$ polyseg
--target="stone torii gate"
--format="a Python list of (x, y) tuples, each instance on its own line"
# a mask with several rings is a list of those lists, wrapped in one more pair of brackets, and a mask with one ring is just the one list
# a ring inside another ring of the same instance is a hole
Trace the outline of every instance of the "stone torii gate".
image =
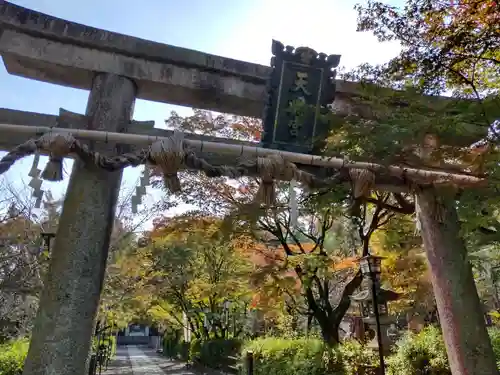
[[(270, 107), (275, 108), (280, 103), (269, 101), (269, 93), (281, 87), (281, 83), (273, 81), (280, 66), (267, 67), (149, 41), (78, 24), (53, 17), (5, 2), (0, 2), (0, 54), (9, 73), (56, 84), (90, 90), (86, 113), (82, 115), (61, 111), (59, 116), (0, 109), (0, 124), (104, 131), (112, 133), (131, 133), (162, 137), (171, 136), (172, 132), (152, 128), (153, 123), (132, 121), (134, 101), (138, 98), (260, 118), (266, 108), (265, 122), (269, 122)], [(73, 169), (53, 250), (49, 275), (46, 281), (24, 371), (28, 375), (65, 375), (84, 374), (88, 365), (82, 358), (88, 357), (92, 330), (104, 276), (111, 229), (122, 171), (108, 172), (77, 159)], [(453, 244), (445, 242), (443, 254), (428, 252), (440, 244), (443, 249), (443, 237), (439, 235), (426, 242), (442, 326), (454, 375), (493, 374), (491, 347), (485, 341), (485, 329), (470, 268), (463, 255), (453, 253)], [(334, 80), (331, 74), (326, 73), (317, 80), (326, 79), (335, 89), (334, 109), (341, 113), (351, 111), (351, 98), (357, 94), (357, 84)], [(91, 149), (106, 154), (135, 150), (115, 142), (91, 142)], [(27, 135), (9, 133), (9, 138), (0, 137), (0, 148), (10, 150), (29, 139)], [(404, 183), (393, 176), (377, 176), (376, 183), (379, 188), (405, 189)], [(332, 169), (297, 162), (296, 166), (319, 178), (332, 176)], [(423, 195), (423, 231), (441, 225), (425, 212), (430, 212)], [(325, 63), (324, 69), (334, 67), (340, 56), (329, 57), (306, 50), (311, 56)], [(195, 155), (209, 159), (212, 164), (221, 165), (228, 159), (198, 149)], [(268, 125), (265, 142), (269, 148), (280, 142), (275, 133), (270, 138)], [(203, 140), (246, 145), (242, 142), (202, 137)], [(471, 145), (478, 138), (455, 141)], [(484, 360), (477, 357), (476, 347), (484, 351)], [(318, 105), (323, 106), (326, 99), (317, 97)], [(475, 296), (473, 301), (464, 301), (463, 296)], [(349, 181), (349, 176), (340, 176), (339, 180)], [(201, 137), (188, 136), (193, 141)]]

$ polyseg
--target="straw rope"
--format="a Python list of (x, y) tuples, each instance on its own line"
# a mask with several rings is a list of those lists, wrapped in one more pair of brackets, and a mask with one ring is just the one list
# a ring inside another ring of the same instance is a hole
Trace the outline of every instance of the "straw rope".
[[(254, 151), (250, 159), (238, 161), (235, 166), (221, 165), (215, 166), (199, 156), (188, 146), (195, 145), (195, 141), (185, 140), (182, 132), (176, 131), (172, 136), (153, 139), (149, 142), (149, 148), (134, 152), (111, 156), (106, 156), (92, 150), (85, 144), (76, 139), (73, 131), (69, 129), (59, 129), (55, 132), (44, 128), (46, 132), (42, 137), (20, 144), (0, 160), (0, 174), (4, 173), (17, 161), (38, 151), (43, 151), (49, 153), (49, 162), (40, 176), (44, 179), (51, 181), (60, 181), (63, 177), (62, 165), (64, 157), (74, 154), (89, 166), (93, 165), (107, 171), (115, 171), (130, 166), (134, 167), (143, 164), (158, 165), (162, 171), (165, 188), (173, 193), (180, 192), (181, 186), (177, 173), (182, 169), (191, 169), (203, 171), (208, 177), (219, 177), (224, 176), (234, 179), (244, 176), (261, 176), (261, 185), (255, 198), (258, 202), (273, 206), (276, 198), (275, 185), (276, 180), (290, 181), (295, 180), (308, 188), (326, 187), (343, 182), (351, 181), (355, 200), (367, 195), (375, 186), (376, 175), (387, 173), (393, 177), (397, 177), (412, 190), (412, 186), (429, 185), (480, 186), (486, 183), (485, 179), (465, 175), (444, 173), (438, 171), (416, 170), (393, 166), (384, 167), (376, 164), (353, 162), (339, 164), (337, 159), (330, 161), (321, 159), (325, 164), (320, 164), (318, 156), (298, 154), (284, 152), (276, 153), (263, 149), (239, 146), (243, 156), (245, 147)], [(322, 179), (298, 168), (297, 165), (288, 160), (289, 156), (294, 161), (310, 159), (310, 164), (326, 167), (332, 170), (331, 177)], [(125, 135), (112, 133), (115, 137)], [(232, 145), (222, 144), (228, 147)]]
[[(485, 186), (487, 182), (486, 175), (482, 174), (478, 175), (470, 173), (428, 168), (416, 168), (403, 165), (385, 165), (369, 162), (349, 161), (344, 158), (311, 155), (260, 147), (256, 145), (247, 145), (226, 143), (221, 140), (216, 141), (187, 139), (183, 142), (198, 151), (244, 156), (255, 158), (272, 155), (282, 155), (287, 161), (303, 165), (346, 171), (350, 169), (368, 169), (375, 173), (378, 177), (382, 174), (389, 177), (394, 177), (400, 180), (406, 177), (413, 183), (420, 184), (431, 184), (454, 185), (462, 187), (472, 187)], [(114, 142), (124, 144), (143, 145), (147, 147), (154, 142), (168, 137), (89, 130), (65, 128), (35, 127), (22, 125), (0, 124), (0, 133), (30, 134), (34, 136), (47, 133), (56, 132), (68, 133), (79, 139), (84, 139), (90, 141)]]
[(184, 168), (199, 170), (203, 171), (208, 177), (217, 177), (224, 176), (235, 179), (245, 176), (258, 174), (262, 179), (260, 187), (255, 200), (266, 205), (273, 205), (276, 197), (275, 186), (275, 180), (283, 180), (288, 181), (295, 180), (310, 188), (326, 186), (340, 182), (338, 174), (326, 179), (320, 179), (309, 173), (301, 170), (293, 163), (287, 161), (280, 155), (271, 155), (250, 160), (242, 160), (235, 166), (215, 166), (198, 156), (185, 145), (183, 132), (176, 131), (171, 137), (154, 142), (149, 148), (132, 153), (127, 153), (110, 157), (91, 150), (87, 145), (80, 142), (69, 133), (48, 133), (37, 139), (31, 139), (15, 148), (0, 160), (0, 174), (6, 173), (17, 161), (38, 151), (44, 151), (49, 153), (49, 161), (41, 175), (43, 179), (50, 181), (59, 181), (63, 179), (63, 158), (72, 154), (77, 156), (87, 165), (94, 165), (107, 171), (115, 171), (130, 166), (137, 166), (143, 164), (149, 164), (159, 166), (163, 173), (164, 185), (166, 189), (173, 193), (181, 191), (181, 186), (177, 173)]

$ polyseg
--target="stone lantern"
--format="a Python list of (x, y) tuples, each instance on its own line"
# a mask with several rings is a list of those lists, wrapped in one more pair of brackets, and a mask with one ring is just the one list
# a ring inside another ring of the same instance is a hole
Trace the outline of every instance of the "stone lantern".
[[(380, 286), (381, 264), (383, 257), (368, 255), (359, 260), (361, 271), (364, 277), (360, 292), (350, 298), (359, 304), (360, 308), (360, 312), (364, 322), (374, 334), (368, 344), (369, 347), (381, 349), (384, 353), (388, 353), (393, 342), (388, 333), (389, 327), (393, 322), (393, 318), (388, 315), (388, 302), (399, 299), (399, 294), (395, 292), (381, 288)], [(380, 340), (377, 336), (378, 328), (380, 328), (381, 335)], [(376, 292), (376, 298), (373, 298)]]

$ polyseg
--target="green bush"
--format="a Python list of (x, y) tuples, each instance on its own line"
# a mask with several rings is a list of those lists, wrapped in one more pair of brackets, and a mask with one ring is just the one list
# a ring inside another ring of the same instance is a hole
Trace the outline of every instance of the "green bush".
[(178, 330), (171, 330), (165, 332), (163, 339), (163, 354), (168, 357), (172, 359), (177, 359), (179, 355), (179, 345), (182, 331)]
[(203, 342), (203, 341), (199, 339), (195, 339), (190, 342), (190, 346), (189, 357), (192, 362), (197, 363), (202, 363), (201, 357), (201, 353)]
[(117, 346), (117, 341), (116, 336), (112, 336), (109, 338), (110, 342), (109, 342), (111, 346), (111, 355), (113, 358), (116, 354)]
[(190, 344), (182, 339), (182, 330), (172, 330), (165, 332), (163, 342), (163, 354), (168, 357), (172, 359), (180, 359), (184, 361), (188, 361), (189, 357), (189, 350)]
[(15, 341), (8, 343), (0, 345), (0, 375), (17, 375), (22, 374), (25, 359), (28, 351), (29, 345), (29, 339), (20, 339)]
[[(388, 358), (388, 375), (398, 375), (403, 373), (409, 375), (419, 375), (423, 374), (434, 375), (451, 375), (444, 343), (440, 329), (431, 325), (417, 334), (411, 333), (407, 333), (397, 344), (395, 354)], [(497, 359), (497, 365), (500, 369), (500, 329), (491, 327), (488, 331), (494, 352)]]
[(105, 348), (110, 350), (110, 357), (113, 357), (116, 353), (116, 337), (114, 336), (109, 336), (105, 338), (100, 338), (100, 343), (98, 337), (94, 336), (92, 340), (92, 345), (91, 350), (93, 354), (97, 353), (98, 345), (104, 345)]
[(497, 361), (497, 366), (500, 370), (500, 328), (496, 327), (492, 327), (488, 329), (489, 337), (490, 335), (491, 342)]
[(281, 375), (285, 374), (304, 375), (339, 375), (345, 373), (342, 367), (341, 355), (339, 351), (333, 350), (326, 345), (319, 339), (307, 339), (303, 338), (293, 339), (274, 338), (270, 337), (251, 341), (245, 344), (242, 351), (242, 358), (248, 350), (253, 352), (254, 360), (254, 375)]
[(397, 344), (395, 354), (388, 358), (388, 375), (398, 375), (402, 374), (409, 375), (419, 375), (423, 374), (434, 375), (452, 375), (448, 363), (445, 347), (440, 330), (435, 327), (431, 326), (427, 327), (417, 334), (411, 333), (407, 333)]
[(181, 360), (182, 361), (187, 362), (189, 361), (190, 343), (183, 340), (179, 342), (178, 341), (176, 348), (177, 354), (177, 358)]
[(194, 363), (198, 363), (211, 368), (222, 368), (233, 363), (227, 360), (228, 356), (237, 356), (240, 351), (242, 343), (240, 339), (233, 339), (214, 339), (203, 341), (196, 339), (191, 342), (190, 349), (190, 358)]
[(341, 355), (344, 370), (346, 375), (362, 375), (360, 374), (369, 375), (376, 374), (377, 369), (379, 366), (379, 359), (376, 352), (355, 340), (351, 340), (343, 343), (338, 349)]
[(101, 341), (101, 345), (104, 345), (109, 351), (111, 359), (116, 353), (116, 337), (114, 336), (110, 336), (103, 339)]

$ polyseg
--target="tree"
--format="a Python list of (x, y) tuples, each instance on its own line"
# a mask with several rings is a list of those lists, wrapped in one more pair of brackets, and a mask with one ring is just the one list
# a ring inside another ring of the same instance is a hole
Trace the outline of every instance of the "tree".
[(133, 317), (139, 316), (145, 318), (152, 299), (146, 294), (150, 291), (145, 284), (147, 280), (144, 268), (140, 266), (146, 259), (146, 255), (138, 248), (139, 234), (144, 231), (144, 225), (161, 213), (175, 206), (176, 202), (168, 196), (152, 204), (146, 203), (135, 214), (131, 210), (130, 200), (135, 192), (135, 188), (123, 191), (118, 201), (114, 224), (111, 236), (110, 247), (105, 278), (98, 315), (98, 319), (105, 318), (108, 323), (123, 327), (127, 325)]
[(201, 134), (211, 136), (215, 136), (235, 140), (243, 140), (256, 142), (260, 141), (262, 129), (260, 120), (254, 118), (237, 116), (222, 115), (215, 115), (208, 111), (197, 109), (193, 109), (193, 116), (181, 117), (174, 110), (165, 122), (168, 128), (181, 129), (189, 133)]
[(313, 319), (318, 323), (323, 339), (332, 346), (340, 342), (339, 327), (350, 306), (351, 296), (362, 283), (362, 275), (352, 260), (368, 254), (370, 241), (373, 233), (392, 219), (394, 215), (389, 208), (402, 211), (405, 209), (391, 201), (391, 194), (375, 194), (367, 199), (356, 202), (358, 206), (355, 210), (349, 195), (342, 187), (336, 191), (321, 191), (313, 195), (303, 194), (302, 201), (298, 204), (300, 215), (296, 224), (291, 222), (289, 195), (282, 188), (278, 194), (278, 201), (274, 207), (260, 209), (253, 204), (245, 204), (231, 216), (234, 220), (241, 223), (246, 221), (247, 230), (258, 241), (265, 244), (260, 253), (263, 255), (257, 276), (261, 281), (261, 291), (265, 299), (273, 301), (281, 297), (285, 303), (287, 311), (292, 314), (299, 314), (308, 318), (308, 327)]
[(373, 251), (378, 255), (385, 257), (382, 263), (382, 275), (383, 283), (388, 284), (389, 288), (400, 294), (398, 300), (391, 302), (390, 309), (393, 313), (411, 315), (430, 316), (435, 310), (435, 302), (424, 249), (420, 235), (416, 232), (415, 224), (411, 217), (407, 215), (388, 222), (386, 226), (374, 234), (371, 245)]
[(245, 310), (250, 298), (249, 274), (251, 265), (248, 260), (248, 249), (252, 241), (246, 237), (236, 234), (227, 235), (220, 230), (221, 222), (218, 218), (188, 215), (178, 217), (155, 221), (155, 227), (149, 235), (149, 246), (136, 250), (135, 257), (141, 254), (142, 261), (136, 263), (136, 269), (141, 269), (143, 288), (149, 288), (149, 293), (156, 297), (149, 302), (148, 310), (151, 316), (173, 322), (180, 327), (184, 327), (183, 313), (187, 316), (188, 325), (195, 337), (206, 339), (210, 337), (224, 337), (241, 334), (242, 325), (229, 330), (229, 323), (224, 313), (224, 302), (230, 301), (233, 312)]
[[(276, 183), (278, 202), (269, 209), (261, 208), (254, 198), (258, 188), (258, 180), (250, 178), (234, 181), (224, 178), (212, 179), (200, 174), (187, 173), (182, 176), (183, 190), (179, 196), (202, 213), (224, 217), (229, 229), (249, 234), (260, 244), (254, 258), (260, 271), (252, 276), (258, 281), (260, 290), (259, 297), (254, 300), (254, 305), (267, 311), (269, 305), (279, 306), (285, 303), (287, 310), (293, 315), (300, 314), (308, 318), (309, 322), (313, 319), (319, 322), (325, 340), (333, 345), (339, 342), (338, 327), (350, 305), (350, 296), (361, 283), (361, 275), (355, 273), (355, 267), (339, 267), (346, 256), (367, 255), (370, 238), (375, 230), (385, 223), (394, 215), (392, 211), (406, 214), (413, 213), (414, 207), (400, 194), (371, 194), (366, 192), (352, 200), (352, 193), (348, 186), (320, 192), (311, 200), (299, 207), (301, 224), (297, 226), (292, 223), (287, 191), (289, 183)], [(166, 121), (171, 125), (186, 130), (196, 130), (207, 135), (221, 135), (220, 127), (207, 112), (198, 111), (195, 116), (184, 119), (175, 116), (175, 121)], [(338, 243), (353, 237), (353, 229), (362, 242), (362, 250), (357, 254), (357, 245), (351, 240), (349, 245)], [(353, 228), (346, 219), (340, 227), (338, 220), (342, 215), (357, 219)], [(232, 129), (229, 123), (224, 122), (223, 130)], [(269, 246), (269, 241), (279, 244), (279, 246)], [(302, 191), (304, 199), (309, 195)]]
[(479, 296), (481, 300), (489, 311), (491, 316), (492, 312), (496, 316), (498, 316), (500, 309), (500, 297), (498, 287), (500, 258), (500, 254), (496, 246), (488, 246), (470, 255)]
[[(394, 40), (401, 44), (402, 52), (387, 64), (375, 67), (365, 66), (356, 72), (372, 83), (383, 84), (385, 90), (368, 85), (369, 90), (382, 92), (379, 99), (364, 93), (365, 107), (367, 99), (375, 107), (373, 111), (367, 111), (361, 116), (351, 116), (345, 128), (357, 129), (367, 137), (369, 132), (372, 141), (365, 157), (373, 160), (375, 152), (382, 153), (383, 136), (394, 159), (401, 163), (445, 170), (459, 170), (478, 175), (488, 171), (490, 182), (489, 190), (458, 192), (457, 186), (430, 184), (426, 181), (413, 181), (419, 223), (432, 277), (433, 285), (451, 368), (454, 374), (478, 373), (497, 374), (493, 352), (485, 328), (481, 308), (458, 219), (480, 227), (466, 216), (459, 218), (457, 208), (461, 202), (475, 200), (476, 210), (481, 211), (481, 199), (493, 197), (498, 173), (498, 154), (494, 146), (497, 137), (494, 122), (498, 117), (498, 40), (495, 23), (497, 9), (480, 6), (478, 1), (444, 2), (428, 0), (409, 0), (402, 9), (371, 0), (364, 6), (357, 5), (359, 30), (373, 32), (381, 41)], [(454, 98), (422, 97), (422, 93), (441, 94), (450, 89)], [(479, 141), (482, 136), (483, 147), (468, 147), (471, 143)], [(400, 88), (402, 91), (391, 91), (386, 88)], [(383, 129), (385, 134), (377, 133)]]
[[(45, 205), (41, 214), (37, 215), (30, 197), (22, 190), (17, 190), (5, 180), (0, 193), (3, 199), (3, 205), (0, 209), (1, 214), (0, 219), (0, 341), (25, 335), (30, 331), (38, 304), (38, 294), (43, 284), (43, 276), (46, 272), (48, 255), (47, 250), (44, 246), (40, 233), (53, 222), (53, 218), (50, 214), (50, 210)], [(48, 199), (52, 198), (48, 193)]]
[(393, 83), (407, 84), (409, 79), (412, 85), (429, 93), (440, 94), (448, 90), (453, 90), (458, 94), (481, 99), (485, 95), (498, 93), (500, 78), (498, 67), (500, 63), (499, 52), (500, 42), (498, 37), (499, 5), (496, 1), (474, 0), (441, 1), (433, 0), (408, 0), (403, 9), (377, 1), (370, 1), (365, 5), (357, 5), (358, 17), (358, 30), (372, 32), (381, 42), (393, 40), (401, 44), (402, 52), (385, 66), (383, 70)]
[(127, 326), (134, 317), (145, 317), (148, 310), (153, 300), (153, 288), (148, 285), (148, 269), (149, 261), (148, 254), (131, 241), (127, 246), (121, 246), (115, 253), (110, 263), (107, 268), (105, 282), (100, 304), (99, 317), (110, 323), (122, 328)]

